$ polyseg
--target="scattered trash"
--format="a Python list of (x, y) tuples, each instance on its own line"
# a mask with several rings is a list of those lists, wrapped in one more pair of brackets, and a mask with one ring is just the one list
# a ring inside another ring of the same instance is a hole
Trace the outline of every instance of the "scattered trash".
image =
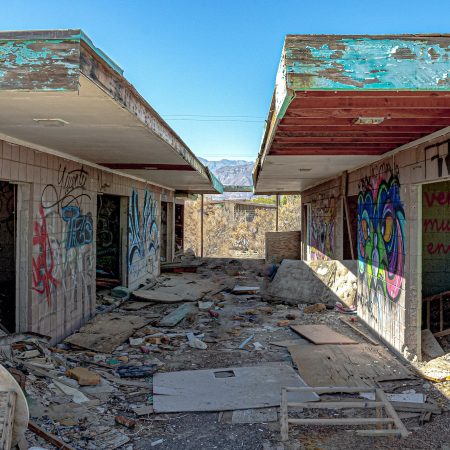
[(233, 294), (238, 295), (251, 294), (255, 294), (259, 293), (260, 288), (257, 286), (243, 286), (237, 285), (233, 288), (232, 292)]
[(136, 421), (134, 420), (120, 415), (115, 417), (115, 422), (126, 427), (131, 429), (135, 428), (136, 424)]
[(346, 314), (350, 314), (355, 315), (357, 314), (356, 306), (347, 307), (340, 302), (336, 302), (335, 306), (335, 310), (342, 313)]
[(89, 370), (83, 367), (75, 367), (70, 369), (66, 372), (66, 376), (76, 380), (80, 386), (94, 386), (99, 384), (101, 380), (100, 376), (96, 373)]
[(193, 333), (189, 332), (191, 333), (187, 333), (186, 338), (187, 336), (189, 346), (193, 348), (204, 350), (208, 348), (207, 344), (202, 341), (196, 337), (195, 337)]
[(213, 307), (214, 303), (213, 301), (198, 301), (198, 307), (200, 311), (206, 311)]
[(149, 376), (153, 374), (157, 367), (155, 363), (151, 365), (143, 365), (137, 366), (127, 365), (121, 366), (116, 369), (117, 374), (122, 378), (141, 378)]
[(253, 339), (254, 335), (252, 335), (247, 338), (239, 345), (239, 349), (244, 349), (247, 344)]

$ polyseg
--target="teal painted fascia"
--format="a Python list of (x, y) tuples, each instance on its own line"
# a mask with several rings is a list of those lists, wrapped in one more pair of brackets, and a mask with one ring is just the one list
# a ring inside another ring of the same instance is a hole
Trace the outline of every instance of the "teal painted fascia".
[(224, 187), (222, 184), (209, 169), (210, 168), (206, 168), (208, 173), (208, 176), (211, 182), (213, 188), (220, 194), (222, 194), (224, 191)]
[(330, 42), (324, 42), (327, 38), (318, 36), (316, 43), (313, 37), (308, 40), (295, 39), (286, 43), (286, 69), (289, 89), (298, 90), (399, 90), (412, 91), (416, 90), (445, 91), (450, 90), (450, 37), (434, 42), (432, 37), (412, 39), (393, 38), (385, 39), (378, 37), (362, 37), (354, 38), (346, 37), (328, 38)]

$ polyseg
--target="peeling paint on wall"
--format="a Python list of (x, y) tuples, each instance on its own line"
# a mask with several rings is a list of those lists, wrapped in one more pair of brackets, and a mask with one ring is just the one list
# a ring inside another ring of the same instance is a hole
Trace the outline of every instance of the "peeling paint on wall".
[(296, 90), (323, 89), (393, 89), (424, 90), (448, 90), (450, 86), (449, 70), (450, 46), (450, 37), (420, 36), (357, 36), (293, 35), (286, 38), (285, 49), (286, 58), (285, 66), (278, 69), (287, 72), (287, 87)]

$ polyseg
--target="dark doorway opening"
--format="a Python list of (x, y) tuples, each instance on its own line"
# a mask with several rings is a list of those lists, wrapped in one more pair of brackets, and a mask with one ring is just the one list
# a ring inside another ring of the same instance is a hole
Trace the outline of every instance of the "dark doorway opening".
[(0, 322), (3, 327), (10, 332), (16, 332), (16, 227), (16, 210), (17, 206), (16, 195), (16, 186), (7, 182), (0, 181)]
[(175, 252), (183, 252), (184, 248), (184, 204), (175, 204)]
[[(346, 260), (358, 259), (357, 248), (357, 236), (358, 216), (357, 218), (358, 211), (357, 207), (358, 195), (349, 196), (345, 199), (347, 202), (347, 208), (344, 207), (343, 224), (343, 259)], [(351, 234), (349, 236), (349, 229)], [(347, 215), (346, 210), (348, 213), (348, 218)], [(353, 256), (352, 253), (352, 248), (353, 250)]]
[(161, 201), (161, 230), (160, 253), (160, 259), (163, 263), (167, 261), (167, 252), (168, 230), (168, 206), (167, 202)]
[(97, 200), (97, 226), (96, 249), (96, 265), (97, 287), (106, 287), (115, 286), (121, 284), (121, 239), (120, 216), (120, 197), (112, 195), (98, 195)]

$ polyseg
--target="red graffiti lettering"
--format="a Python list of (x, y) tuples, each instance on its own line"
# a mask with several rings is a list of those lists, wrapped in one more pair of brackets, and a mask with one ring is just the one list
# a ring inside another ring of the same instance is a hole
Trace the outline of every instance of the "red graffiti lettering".
[(57, 287), (59, 283), (53, 275), (54, 265), (54, 259), (50, 244), (50, 240), (48, 234), (46, 220), (43, 208), (41, 204), (40, 208), (41, 224), (37, 220), (34, 225), (33, 246), (39, 246), (39, 252), (37, 256), (33, 258), (32, 262), (33, 280), (33, 289), (40, 294), (45, 295), (48, 305), (51, 306), (51, 300), (52, 288)]
[(438, 219), (425, 219), (423, 222), (423, 228), (424, 232), (450, 232), (450, 220), (446, 220), (444, 219), (439, 221)]
[(442, 243), (432, 244), (434, 243), (429, 243), (427, 246), (427, 250), (429, 254), (433, 255), (436, 254), (440, 255), (442, 253), (446, 254), (450, 252), (450, 245), (446, 245)]
[(434, 206), (435, 203), (442, 206), (445, 205), (450, 205), (450, 192), (425, 192), (425, 198), (427, 206), (430, 207)]

